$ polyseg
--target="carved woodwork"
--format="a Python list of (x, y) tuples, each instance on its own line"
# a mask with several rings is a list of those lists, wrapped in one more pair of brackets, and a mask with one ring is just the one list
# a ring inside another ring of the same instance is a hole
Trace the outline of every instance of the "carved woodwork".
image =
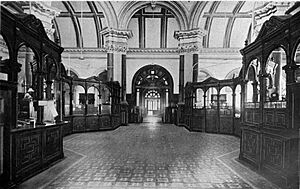
[[(253, 166), (265, 172), (282, 181), (283, 188), (299, 188), (299, 118), (299, 99), (296, 97), (300, 95), (300, 85), (295, 80), (295, 74), (298, 67), (294, 61), (294, 55), (300, 40), (300, 26), (294, 23), (299, 23), (300, 17), (300, 12), (293, 15), (274, 16), (264, 23), (257, 37), (254, 42), (248, 45), (240, 51), (243, 56), (242, 79), (245, 81), (242, 90), (243, 99), (246, 99), (245, 91), (246, 85), (247, 71), (252, 64), (252, 59), (257, 58), (260, 62), (260, 67), (261, 73), (258, 74), (260, 88), (260, 102), (255, 102), (254, 106), (250, 108), (246, 102), (243, 102), (242, 113), (242, 124), (241, 128), (242, 136), (241, 144), (240, 159), (244, 161), (251, 162)], [(272, 51), (279, 47), (285, 48), (286, 58), (286, 65), (282, 68), (286, 75), (286, 95), (285, 102), (268, 102), (266, 99), (266, 93), (265, 89), (268, 87), (265, 81), (266, 75), (267, 58)]]

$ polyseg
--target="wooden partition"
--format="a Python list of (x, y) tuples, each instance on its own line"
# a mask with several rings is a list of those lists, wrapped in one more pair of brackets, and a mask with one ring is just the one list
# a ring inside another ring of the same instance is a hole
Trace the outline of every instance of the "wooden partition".
[[(1, 18), (0, 31), (2, 43), (6, 43), (7, 59), (1, 56), (0, 63), (0, 122), (1, 156), (0, 179), (1, 187), (7, 188), (12, 187), (16, 184), (23, 181), (47, 168), (64, 157), (63, 151), (62, 128), (66, 123), (62, 121), (61, 101), (61, 81), (60, 72), (62, 48), (49, 39), (43, 27), (42, 22), (33, 15), (23, 14), (13, 14), (2, 6), (0, 8)], [(47, 114), (50, 107), (54, 114)], [(22, 56), (24, 61), (19, 61)]]
[(209, 78), (202, 82), (188, 83), (185, 88), (185, 100), (184, 113), (185, 125), (189, 130), (194, 131), (198, 131), (211, 133), (215, 133), (230, 134), (240, 136), (239, 127), (240, 116), (239, 107), (240, 105), (236, 103), (236, 88), (239, 83), (239, 78), (230, 79), (226, 80), (218, 80), (214, 78)]
[(85, 79), (81, 79), (77, 77), (72, 77), (65, 75), (64, 78), (64, 87), (63, 91), (64, 95), (63, 106), (63, 118), (65, 121), (69, 121), (69, 124), (65, 125), (63, 132), (63, 136), (74, 133), (93, 131), (108, 130), (115, 129), (121, 125), (120, 114), (120, 86), (118, 82), (103, 82), (100, 78), (95, 76)]
[(240, 51), (243, 56), (242, 80), (242, 116), (241, 129), (242, 133), (240, 153), (240, 159), (251, 164), (263, 173), (277, 178), (278, 183), (282, 184), (281, 188), (299, 188), (299, 127), (300, 114), (299, 107), (300, 86), (299, 79), (299, 59), (300, 25), (295, 23), (300, 23), (300, 12), (290, 15), (274, 16), (264, 23), (255, 41)]

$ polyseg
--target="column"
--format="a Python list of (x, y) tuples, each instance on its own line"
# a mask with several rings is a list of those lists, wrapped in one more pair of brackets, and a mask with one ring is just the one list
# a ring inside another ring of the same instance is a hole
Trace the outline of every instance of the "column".
[(51, 95), (52, 86), (53, 82), (51, 80), (47, 80), (46, 83), (46, 100), (52, 100), (52, 93)]
[(139, 89), (137, 89), (136, 94), (136, 106), (139, 106), (139, 103), (140, 99), (139, 101), (140, 94), (139, 93)]
[(206, 32), (203, 30), (198, 28), (196, 29), (180, 31), (175, 31), (174, 34), (175, 39), (177, 39), (179, 44), (178, 43), (179, 63), (179, 94), (178, 113), (177, 117), (178, 121), (178, 125), (180, 125), (184, 124), (184, 87), (187, 82), (193, 82), (197, 81), (198, 73), (198, 64), (199, 64), (198, 60), (199, 56), (198, 56), (200, 48), (202, 48), (202, 39), (205, 34), (206, 36)]
[(39, 106), (39, 104), (38, 104), (40, 100), (43, 100), (43, 95), (44, 97), (43, 92), (44, 94), (43, 89), (44, 84), (43, 81), (43, 76), (41, 72), (39, 72), (41, 71), (37, 72), (37, 78), (36, 95), (36, 101), (37, 99), (35, 106), (36, 108), (37, 106), (37, 120), (36, 124), (39, 125), (44, 125), (43, 120), (44, 107), (43, 106)]
[(128, 49), (128, 45), (127, 41), (132, 37), (132, 32), (127, 30), (121, 30), (110, 28), (106, 28), (102, 30), (99, 33), (105, 37), (105, 48), (107, 52), (107, 60), (108, 80), (111, 81), (117, 81), (121, 84), (122, 90), (126, 90), (126, 54)]
[(207, 35), (205, 34), (207, 33), (203, 30), (198, 28), (196, 29), (180, 31), (175, 31), (174, 36), (178, 41), (179, 43), (178, 47), (179, 57), (179, 71), (180, 69), (179, 78), (179, 85), (180, 83), (179, 90), (179, 95), (181, 98), (179, 101), (183, 102), (184, 97), (184, 91), (180, 87), (184, 86), (188, 82), (197, 82), (198, 75), (199, 61), (199, 51), (202, 47), (203, 36)]
[(128, 39), (132, 37), (132, 33), (131, 31), (123, 30), (119, 30), (111, 28), (105, 28), (104, 30), (100, 31), (100, 35), (101, 33), (105, 38), (105, 45), (107, 52), (107, 68), (108, 72), (107, 77), (108, 75), (108, 81), (117, 81), (120, 83), (121, 87), (121, 124), (123, 125), (127, 125), (128, 121), (128, 104), (126, 100), (126, 54), (128, 49), (128, 45), (127, 43)]
[(122, 101), (126, 101), (126, 55), (124, 54), (122, 54), (122, 67), (121, 82), (122, 90), (121, 97)]
[(199, 58), (198, 54), (193, 54), (193, 63), (192, 70), (193, 68), (192, 82), (197, 82), (198, 78), (198, 65), (199, 67), (198, 60), (198, 56)]
[(180, 55), (179, 66), (179, 102), (182, 102), (183, 104), (184, 100), (184, 92), (183, 94), (184, 88), (184, 55)]
[(113, 81), (114, 76), (113, 73), (114, 69), (113, 71), (114, 66), (114, 62), (113, 57), (114, 59), (113, 53), (109, 52), (111, 53), (107, 53), (107, 80), (109, 81)]

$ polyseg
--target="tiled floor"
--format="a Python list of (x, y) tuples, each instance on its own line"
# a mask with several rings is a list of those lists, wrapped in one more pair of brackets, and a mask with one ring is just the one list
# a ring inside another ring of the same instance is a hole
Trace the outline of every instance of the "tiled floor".
[[(231, 136), (189, 132), (184, 128), (173, 125), (154, 123), (145, 123), (121, 127), (113, 131), (85, 133), (72, 135), (64, 139), (64, 147), (66, 152), (73, 152), (71, 153), (64, 153), (69, 156), (76, 154), (80, 156), (76, 162), (58, 174), (54, 175), (48, 183), (44, 184), (43, 188), (196, 188), (200, 189), (215, 188), (241, 188), (245, 189), (254, 187), (254, 185), (244, 179), (231, 168), (221, 161), (222, 158), (232, 153), (237, 154), (239, 147), (239, 139), (235, 137)], [(31, 184), (27, 184), (20, 188), (25, 188)], [(64, 160), (59, 164), (63, 164)]]

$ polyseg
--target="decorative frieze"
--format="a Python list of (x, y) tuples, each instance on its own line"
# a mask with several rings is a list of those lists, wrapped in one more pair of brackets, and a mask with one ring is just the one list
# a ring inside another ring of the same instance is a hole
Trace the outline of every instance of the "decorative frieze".
[(180, 54), (184, 53), (197, 52), (203, 47), (202, 42), (203, 41), (202, 38), (206, 35), (206, 31), (199, 28), (196, 29), (180, 31), (175, 31), (174, 34), (174, 38), (178, 40), (179, 42), (178, 47), (178, 51)]
[(104, 36), (105, 38), (105, 48), (107, 52), (113, 52), (122, 53), (126, 53), (128, 50), (128, 45), (127, 40), (131, 38), (132, 36), (132, 32), (128, 30), (119, 30), (107, 27), (100, 31), (100, 34)]

